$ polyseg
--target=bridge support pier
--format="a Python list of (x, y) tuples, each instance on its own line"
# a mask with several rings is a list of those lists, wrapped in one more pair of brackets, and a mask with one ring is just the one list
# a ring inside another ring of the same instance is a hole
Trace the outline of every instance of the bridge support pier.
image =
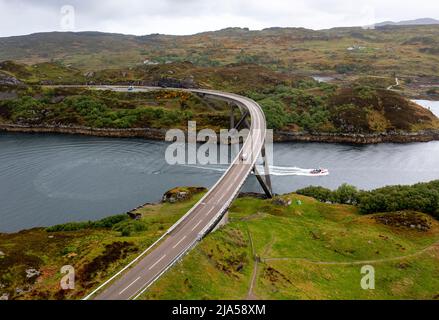
[(212, 232), (216, 231), (224, 226), (228, 224), (229, 220), (229, 212), (227, 211), (223, 216), (222, 218), (215, 227)]
[(230, 109), (230, 128), (235, 128), (235, 113), (234, 115), (235, 108), (233, 104), (229, 103)]
[(268, 198), (273, 198), (272, 184), (269, 170), (269, 166), (266, 155), (265, 145), (265, 143), (261, 153), (261, 154), (263, 161), (264, 172), (265, 173), (261, 174), (256, 165), (253, 169), (253, 171), (257, 179), (265, 193)]
[[(264, 145), (261, 151), (261, 155), (263, 160), (263, 164), (264, 170), (263, 174), (260, 173), (256, 166), (253, 169), (253, 171), (264, 192), (268, 198), (273, 198), (272, 184), (269, 170), (269, 166), (266, 155), (265, 143), (264, 141)], [(235, 106), (231, 103), (230, 127), (239, 130), (241, 126), (245, 125), (248, 128), (250, 128), (247, 118), (249, 116), (249, 112), (240, 108), (239, 109), (242, 115), (241, 119), (237, 123), (235, 120), (234, 110)]]

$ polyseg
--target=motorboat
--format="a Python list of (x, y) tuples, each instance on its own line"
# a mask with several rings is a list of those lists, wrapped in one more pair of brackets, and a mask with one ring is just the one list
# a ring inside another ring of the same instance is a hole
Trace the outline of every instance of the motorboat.
[(327, 169), (320, 168), (318, 169), (312, 169), (310, 172), (311, 175), (320, 176), (328, 175), (329, 174), (329, 170)]

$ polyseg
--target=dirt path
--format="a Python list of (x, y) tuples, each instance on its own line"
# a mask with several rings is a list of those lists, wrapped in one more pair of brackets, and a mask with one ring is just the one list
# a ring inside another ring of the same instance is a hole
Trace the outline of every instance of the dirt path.
[(379, 263), (386, 262), (403, 260), (403, 259), (416, 257), (426, 252), (434, 249), (439, 250), (439, 242), (437, 242), (421, 250), (414, 253), (402, 256), (389, 258), (378, 259), (368, 260), (354, 261), (348, 262), (326, 261), (317, 261), (309, 259), (303, 258), (290, 258), (286, 257), (276, 258), (264, 258), (260, 259), (264, 262), (275, 261), (296, 261), (308, 263), (318, 265), (361, 265)]
[(399, 86), (400, 84), (399, 80), (396, 76), (395, 78), (395, 84), (388, 87), (387, 90), (393, 90), (393, 88)]
[(250, 231), (247, 229), (250, 241), (252, 256), (254, 260), (254, 266), (252, 276), (247, 295), (247, 300), (257, 300), (258, 298), (254, 293), (253, 291), (255, 286), (258, 270), (258, 264), (259, 262), (255, 252), (253, 241)]
[[(259, 263), (261, 262), (261, 258), (257, 256), (256, 252), (255, 251), (253, 240), (250, 232), (247, 226), (247, 231), (249, 236), (254, 262), (254, 267), (251, 280), (249, 287), (249, 289), (247, 295), (247, 300), (258, 300), (259, 298), (255, 295), (254, 290), (256, 284), (258, 272)], [(271, 248), (275, 240), (274, 238), (271, 238), (264, 250), (263, 255), (267, 255), (267, 254)]]

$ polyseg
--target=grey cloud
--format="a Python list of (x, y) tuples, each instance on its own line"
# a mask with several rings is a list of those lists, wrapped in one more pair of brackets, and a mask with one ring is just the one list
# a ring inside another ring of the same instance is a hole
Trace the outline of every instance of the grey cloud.
[(349, 0), (226, 0), (215, 0), (113, 0), (103, 1), (93, 0), (0, 0), (0, 36), (46, 31), (60, 30), (60, 8), (67, 4), (74, 6), (76, 13), (76, 31), (93, 30), (136, 34), (161, 33), (186, 34), (233, 26), (248, 27), (252, 29), (274, 26), (301, 26), (315, 29), (359, 24), (364, 17), (364, 12), (368, 12), (372, 19), (379, 21), (388, 20), (402, 20), (423, 17), (439, 18), (439, 7), (434, 0), (419, 0), (415, 3), (396, 0), (364, 0), (360, 2)]

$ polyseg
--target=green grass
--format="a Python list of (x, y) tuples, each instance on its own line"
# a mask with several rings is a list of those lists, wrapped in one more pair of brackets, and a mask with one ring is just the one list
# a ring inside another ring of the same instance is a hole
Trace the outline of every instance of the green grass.
[(9, 123), (45, 126), (52, 125), (83, 126), (97, 128), (114, 128), (119, 129), (142, 128), (187, 128), (187, 120), (197, 120), (198, 128), (202, 129), (207, 127), (217, 129), (227, 125), (229, 118), (228, 109), (225, 103), (214, 101), (206, 101), (193, 94), (174, 91), (159, 91), (128, 93), (74, 88), (49, 88), (29, 87), (25, 89), (6, 88), (4, 91), (12, 90), (17, 96), (13, 99), (7, 99), (0, 101), (0, 115), (5, 123)]
[(149, 66), (140, 66), (128, 69), (112, 69), (89, 73), (87, 80), (78, 77), (79, 71), (58, 63), (45, 63), (29, 66), (7, 61), (0, 64), (0, 69), (26, 83), (20, 87), (6, 86), (0, 90), (7, 98), (0, 100), (0, 114), (2, 122), (36, 125), (68, 125), (118, 129), (139, 128), (185, 128), (188, 120), (196, 120), (200, 129), (207, 128), (217, 130), (228, 126), (229, 109), (225, 103), (201, 98), (193, 94), (171, 91), (147, 93), (133, 92), (129, 93), (79, 89), (29, 86), (33, 84), (85, 83), (126, 84), (141, 83), (145, 85), (176, 87), (197, 87), (239, 93), (254, 99), (261, 105), (266, 115), (268, 128), (284, 132), (328, 133), (362, 133), (367, 134), (399, 131), (410, 132), (439, 128), (439, 120), (428, 110), (409, 101), (397, 92), (385, 89), (396, 80), (388, 76), (366, 76), (361, 72), (355, 72), (340, 83), (319, 83), (308, 77), (275, 72), (269, 68), (253, 64), (236, 64), (225, 66), (202, 67), (186, 62)]
[[(392, 76), (395, 72), (401, 76), (418, 77), (423, 75), (433, 77), (437, 75), (439, 36), (438, 25), (377, 28), (373, 30), (366, 30), (356, 27), (315, 31), (301, 28), (281, 28), (258, 31), (247, 31), (240, 29), (230, 29), (183, 37), (173, 36), (153, 35), (145, 38), (101, 33), (47, 33), (19, 37), (3, 38), (0, 47), (0, 60), (12, 59), (28, 63), (39, 63), (53, 60), (86, 71), (113, 68), (127, 68), (142, 65), (145, 59), (162, 63), (169, 61), (189, 61), (201, 66), (212, 66), (243, 62), (249, 62), (267, 66), (271, 69), (309, 74), (336, 73), (343, 66), (348, 66), (355, 72), (361, 72), (383, 76)], [(364, 48), (348, 52), (347, 48), (355, 45)]]
[[(5, 255), (0, 258), (0, 296), (5, 293), (9, 294), (9, 299), (80, 299), (84, 297), (92, 290), (122, 268), (141, 252), (154, 242), (201, 198), (202, 194), (196, 194), (189, 200), (180, 203), (148, 205), (134, 212), (141, 214), (141, 219), (137, 221), (124, 219), (120, 221), (118, 215), (114, 219), (105, 219), (92, 223), (79, 223), (62, 225), (45, 229), (39, 228), (12, 234), (0, 234), (0, 249)], [(72, 291), (60, 291), (59, 282), (61, 278), (60, 270), (63, 265), (72, 265), (76, 272), (76, 288)], [(34, 268), (40, 271), (41, 275), (37, 278), (27, 279), (25, 271), (30, 268)], [(16, 289), (26, 290), (25, 294), (17, 294)], [(123, 230), (130, 230), (126, 234)], [(108, 223), (111, 220), (115, 223)]]
[[(272, 201), (252, 198), (238, 198), (230, 209), (230, 223), (207, 237), (159, 280), (143, 295), (143, 299), (272, 299), (434, 299), (439, 293), (439, 251), (437, 243), (439, 239), (439, 223), (426, 215), (419, 213), (431, 222), (431, 230), (419, 231), (410, 228), (385, 225), (378, 222), (374, 215), (362, 216), (354, 206), (325, 204), (304, 196), (290, 194), (282, 197), (293, 201), (289, 207), (275, 205)], [(116, 217), (91, 223), (62, 225), (44, 229), (35, 229), (13, 234), (0, 234), (0, 248), (5, 254), (0, 260), (0, 281), (4, 287), (0, 290), (0, 294), (8, 293), (12, 299), (80, 299), (124, 266), (142, 251), (149, 246), (198, 201), (203, 194), (199, 193), (187, 201), (144, 206), (136, 211), (142, 218), (137, 221)], [(68, 264), (74, 266), (78, 274), (75, 291), (64, 292), (59, 289), (60, 267)], [(374, 265), (376, 272), (376, 289), (372, 291), (361, 290), (361, 266)], [(38, 278), (26, 279), (25, 270), (34, 267), (42, 273)], [(253, 288), (249, 296), (255, 265), (257, 270)], [(24, 289), (25, 293), (17, 294), (16, 289)]]
[[(236, 200), (230, 211), (231, 222), (225, 227), (209, 235), (179, 263), (159, 280), (143, 295), (142, 299), (247, 299), (255, 262), (252, 250), (259, 261), (255, 287), (252, 293), (252, 298), (271, 299), (431, 299), (438, 295), (439, 281), (438, 249), (431, 246), (439, 240), (439, 223), (433, 221), (431, 231), (424, 232), (382, 225), (369, 216), (359, 215), (355, 207), (344, 205), (328, 205), (294, 194), (286, 196), (294, 201), (290, 207), (275, 206), (270, 200), (246, 198)], [(361, 290), (361, 266), (371, 263), (376, 269), (376, 289), (369, 291)], [(300, 206), (296, 200), (303, 201)]]

